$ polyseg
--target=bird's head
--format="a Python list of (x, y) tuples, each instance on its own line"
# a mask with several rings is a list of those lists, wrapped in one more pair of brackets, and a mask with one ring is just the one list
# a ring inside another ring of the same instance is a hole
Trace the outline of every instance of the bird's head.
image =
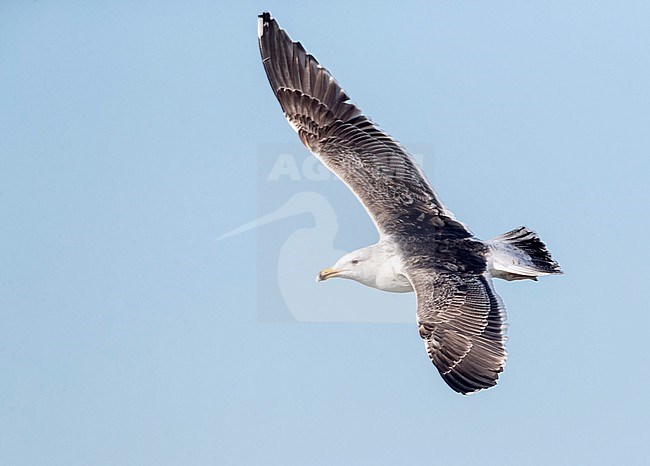
[(330, 278), (345, 278), (355, 280), (363, 283), (369, 279), (372, 268), (370, 264), (373, 260), (369, 248), (364, 248), (347, 254), (340, 258), (333, 266), (322, 270), (317, 277), (318, 282), (326, 280)]

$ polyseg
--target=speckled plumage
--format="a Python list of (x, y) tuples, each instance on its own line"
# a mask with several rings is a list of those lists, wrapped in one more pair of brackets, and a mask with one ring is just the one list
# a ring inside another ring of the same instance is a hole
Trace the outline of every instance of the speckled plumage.
[[(401, 144), (379, 128), (355, 105), (327, 70), (297, 42), (293, 42), (267, 12), (259, 16), (258, 33), (262, 61), (270, 84), (288, 121), (306, 147), (343, 181), (359, 199), (375, 223), (381, 238), (378, 244), (344, 256), (333, 269), (325, 269), (318, 279), (340, 276), (388, 291), (414, 290), (418, 298), (417, 317), (420, 335), (424, 340), (427, 353), (447, 384), (456, 391), (466, 394), (495, 385), (505, 363), (505, 309), (492, 284), (492, 276), (509, 279), (530, 278), (561, 271), (535, 233), (523, 227), (489, 241), (478, 240), (442, 203), (419, 167)], [(509, 263), (518, 260), (514, 270)]]

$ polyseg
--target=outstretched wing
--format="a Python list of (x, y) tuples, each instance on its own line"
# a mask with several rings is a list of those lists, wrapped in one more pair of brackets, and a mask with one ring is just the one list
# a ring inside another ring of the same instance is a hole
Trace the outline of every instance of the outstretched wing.
[(427, 353), (445, 381), (452, 389), (463, 394), (467, 394), (496, 385), (499, 373), (503, 370), (506, 359), (506, 314), (502, 301), (493, 288), (491, 277), (487, 274), (463, 276), (451, 274), (438, 274), (428, 269), (410, 269), (407, 274), (413, 285), (417, 296), (417, 318), (420, 335), (424, 341)]
[(466, 238), (471, 236), (467, 228), (455, 219), (453, 215), (439, 200), (414, 160), (396, 140), (381, 130), (352, 103), (347, 95), (327, 70), (297, 42), (293, 42), (268, 13), (263, 13), (258, 20), (259, 43), (263, 64), (270, 83), (288, 121), (311, 152), (316, 156), (350, 188), (364, 206), (382, 235), (397, 234), (431, 236), (444, 231), (447, 237)]

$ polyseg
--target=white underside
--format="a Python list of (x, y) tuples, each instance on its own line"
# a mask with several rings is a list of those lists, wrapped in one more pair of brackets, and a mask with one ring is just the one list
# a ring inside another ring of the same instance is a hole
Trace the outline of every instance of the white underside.
[(383, 291), (399, 293), (412, 292), (413, 288), (409, 280), (403, 275), (396, 272), (392, 270), (388, 270), (384, 273), (378, 276), (374, 287)]
[(532, 261), (530, 257), (522, 250), (504, 242), (493, 241), (486, 242), (489, 247), (487, 258), (488, 262), (488, 270), (492, 277), (510, 281), (526, 279), (534, 279), (537, 277), (549, 275), (550, 274), (539, 270)]

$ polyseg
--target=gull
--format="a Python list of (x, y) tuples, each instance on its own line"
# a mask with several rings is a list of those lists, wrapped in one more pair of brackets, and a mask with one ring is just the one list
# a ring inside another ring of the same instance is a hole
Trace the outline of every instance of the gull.
[(305, 146), (353, 192), (374, 222), (379, 234), (379, 242), (344, 255), (333, 266), (320, 271), (317, 280), (322, 281), (337, 277), (348, 279), (388, 292), (415, 292), (417, 301), (417, 326), (428, 355), (445, 382), (456, 392), (469, 394), (495, 385), (506, 361), (506, 310), (494, 288), (492, 277), (512, 281), (563, 273), (535, 232), (527, 227), (520, 227), (489, 240), (480, 240), (442, 203), (421, 169), (401, 144), (377, 126), (357, 107), (329, 72), (297, 42), (293, 42), (267, 11), (258, 17), (258, 37), (262, 61), (269, 82), (289, 123)]

